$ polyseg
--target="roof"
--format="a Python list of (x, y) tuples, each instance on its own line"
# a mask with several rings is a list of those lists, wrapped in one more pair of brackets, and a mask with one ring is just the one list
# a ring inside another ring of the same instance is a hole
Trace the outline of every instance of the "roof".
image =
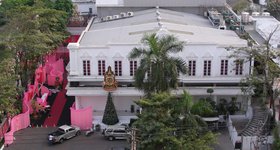
[(157, 6), (164, 7), (223, 7), (226, 2), (226, 0), (97, 0), (97, 2), (96, 3), (98, 7), (107, 6), (113, 6), (132, 7), (153, 7)]
[[(224, 46), (243, 47), (247, 45), (246, 41), (239, 38), (233, 31), (227, 30), (220, 30), (212, 26), (207, 19), (197, 15), (186, 13), (162, 9), (150, 9), (145, 11), (134, 12), (133, 17), (115, 20), (104, 22), (94, 22), (91, 26), (87, 26), (88, 30), (84, 32), (84, 33), (80, 40), (80, 46), (90, 47), (99, 46), (106, 46), (112, 44), (138, 44), (145, 33), (158, 32), (160, 28), (159, 27), (159, 21), (168, 32), (176, 36), (182, 41), (186, 41), (190, 44), (216, 44), (220, 46)], [(159, 17), (156, 13), (160, 13)]]
[(60, 129), (67, 130), (73, 127), (70, 126), (68, 125), (63, 125), (59, 127)]
[[(277, 48), (280, 43), (280, 22), (278, 20), (271, 16), (258, 16), (260, 17), (256, 17), (252, 18), (256, 21), (256, 31), (266, 40), (268, 40), (269, 35), (273, 33), (273, 34), (270, 41), (268, 42), (273, 46), (271, 47)], [(277, 28), (278, 28), (275, 32), (273, 31)]]

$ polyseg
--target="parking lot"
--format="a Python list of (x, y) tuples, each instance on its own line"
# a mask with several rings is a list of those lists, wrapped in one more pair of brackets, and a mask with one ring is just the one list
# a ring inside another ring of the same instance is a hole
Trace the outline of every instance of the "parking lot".
[(101, 133), (95, 133), (90, 136), (85, 136), (84, 132), (80, 135), (69, 140), (64, 141), (62, 144), (56, 144), (52, 145), (48, 143), (48, 133), (52, 132), (53, 131), (57, 129), (55, 128), (28, 128), (22, 130), (15, 133), (15, 139), (14, 143), (3, 149), (8, 150), (48, 150), (52, 149), (61, 150), (110, 150), (112, 146), (113, 147), (129, 147), (129, 143), (125, 140), (121, 140), (109, 141), (104, 138)]

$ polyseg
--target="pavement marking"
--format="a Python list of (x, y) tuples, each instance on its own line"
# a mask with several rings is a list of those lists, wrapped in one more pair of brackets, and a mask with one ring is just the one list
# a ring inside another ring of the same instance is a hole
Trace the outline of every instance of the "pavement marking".
[(1, 150), (5, 149), (4, 148), (4, 143), (0, 149)]

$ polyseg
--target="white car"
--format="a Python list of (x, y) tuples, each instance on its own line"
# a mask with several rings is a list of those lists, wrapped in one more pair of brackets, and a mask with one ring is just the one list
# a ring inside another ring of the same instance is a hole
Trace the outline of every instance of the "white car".
[(129, 137), (129, 133), (130, 134), (125, 126), (108, 126), (108, 128), (104, 129), (103, 132), (104, 137), (111, 141), (117, 139), (127, 139)]
[(53, 132), (48, 135), (48, 139), (50, 143), (58, 143), (56, 142), (62, 143), (64, 140), (69, 139), (78, 135), (80, 135), (81, 132), (79, 127), (71, 126), (67, 125), (63, 125), (61, 126), (54, 132)]

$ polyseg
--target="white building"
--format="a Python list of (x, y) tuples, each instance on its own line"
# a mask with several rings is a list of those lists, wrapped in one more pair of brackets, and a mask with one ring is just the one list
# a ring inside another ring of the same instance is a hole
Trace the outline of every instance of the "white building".
[(77, 10), (80, 16), (81, 15), (86, 15), (91, 14), (89, 15), (97, 14), (96, 4), (96, 0), (72, 0), (72, 2), (74, 6)]
[(269, 13), (265, 13), (268, 15), (264, 16), (265, 15), (258, 16), (254, 16), (253, 19), (255, 22), (255, 28), (257, 32), (261, 35), (263, 39), (267, 41), (270, 35), (271, 34), (272, 34), (271, 38), (269, 42), (270, 45), (274, 48), (280, 48), (280, 23), (278, 20), (271, 16), (269, 16)]
[(158, 6), (161, 8), (178, 11), (182, 12), (186, 12), (194, 14), (198, 14), (203, 15), (203, 13), (207, 11), (208, 8), (215, 8), (219, 9), (219, 8), (223, 9), (226, 3), (226, 0), (96, 0), (97, 12), (98, 16), (105, 16), (117, 14), (118, 14), (122, 12), (134, 11), (132, 12), (139, 11), (156, 7), (154, 6)]
[[(208, 97), (207, 88), (213, 88), (215, 92), (211, 95), (216, 102), (223, 98), (229, 101), (232, 97), (236, 97), (239, 102), (247, 102), (246, 99), (239, 86), (240, 80), (250, 73), (250, 62), (244, 61), (241, 56), (240, 61), (228, 57), (231, 53), (225, 49), (229, 47), (234, 47), (238, 48), (247, 46), (247, 42), (239, 38), (233, 31), (225, 30), (220, 30), (213, 27), (207, 19), (197, 15), (163, 9), (157, 9), (153, 8), (137, 12), (129, 13), (130, 17), (126, 17), (115, 19), (112, 17), (91, 21), (77, 43), (71, 43), (68, 45), (70, 56), (68, 82), (69, 80), (67, 95), (71, 96), (75, 96), (75, 105), (78, 110), (89, 106), (93, 107), (94, 120), (98, 122), (102, 117), (107, 99), (107, 92), (102, 88), (103, 74), (106, 68), (111, 65), (113, 71), (118, 70), (116, 78), (119, 86), (116, 91), (112, 92), (114, 103), (121, 120), (126, 119), (122, 116), (134, 116), (130, 112), (131, 105), (137, 105), (133, 102), (141, 98), (144, 94), (133, 87), (133, 74), (139, 64), (139, 60), (130, 60), (128, 57), (129, 52), (135, 47), (141, 47), (140, 41), (144, 33), (159, 32), (163, 32), (173, 34), (179, 38), (179, 40), (187, 42), (183, 51), (176, 55), (182, 58), (189, 64), (189, 75), (180, 75), (179, 79), (180, 87), (173, 94), (180, 94), (183, 90), (187, 90), (196, 99)], [(107, 19), (111, 19), (108, 21), (103, 21)]]

